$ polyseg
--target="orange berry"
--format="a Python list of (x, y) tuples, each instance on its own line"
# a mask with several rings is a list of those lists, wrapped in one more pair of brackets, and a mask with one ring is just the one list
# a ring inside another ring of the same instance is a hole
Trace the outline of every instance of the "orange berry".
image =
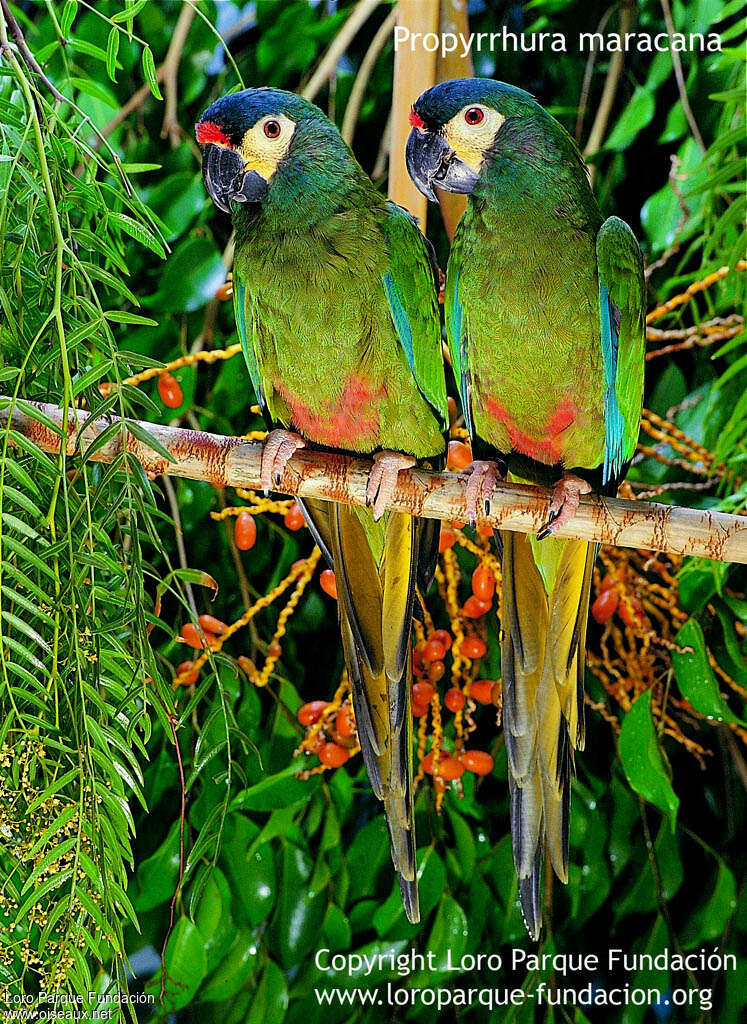
[(434, 687), (428, 682), (420, 682), (422, 683), (417, 683), (412, 686), (412, 694), (413, 702), (418, 703), (429, 703), (433, 698), (435, 691)]
[(164, 373), (159, 375), (157, 387), (161, 400), (166, 407), (173, 409), (180, 407), (184, 401), (183, 393), (180, 384), (172, 374), (168, 373)]
[(444, 646), (445, 651), (448, 651), (452, 645), (452, 638), (450, 633), (444, 629), (440, 629), (434, 631), (430, 638), (431, 641), (436, 641), (440, 643)]
[(492, 692), (494, 684), (493, 680), (479, 680), (471, 684), (469, 693), (470, 697), (479, 703), (488, 704), (492, 703)]
[(480, 523), (477, 527), (477, 531), (478, 535), (484, 538), (489, 538), (493, 536), (493, 527), (488, 524), (484, 523)]
[(304, 750), (317, 754), (321, 747), (326, 741), (324, 733), (320, 730), (314, 737), (312, 744), (309, 746), (304, 745)]
[(447, 405), (449, 424), (452, 428), (456, 422), (458, 411), (455, 399), (450, 396), (447, 399)]
[(419, 702), (413, 701), (411, 707), (413, 716), (419, 718), (427, 714), (430, 705), (426, 702)]
[(442, 660), (446, 652), (445, 646), (438, 640), (430, 639), (425, 645), (422, 656), (424, 661), (430, 662)]
[(619, 581), (615, 573), (608, 573), (602, 580), (600, 588), (602, 592), (606, 591), (615, 586), (616, 586)]
[(484, 656), (487, 650), (486, 644), (481, 638), (474, 636), (467, 636), (463, 642), (461, 649), (461, 654), (468, 659), (478, 659)]
[(239, 666), (250, 678), (256, 673), (256, 667), (251, 659), (244, 655), (240, 655), (237, 660)]
[(222, 635), (226, 628), (226, 624), (210, 614), (203, 614), (198, 617), (198, 621), (205, 633), (211, 633), (218, 636)]
[(336, 718), (336, 731), (341, 737), (348, 738), (354, 735), (356, 726), (351, 706), (346, 703), (338, 712)]
[(446, 781), (451, 781), (460, 778), (464, 773), (465, 768), (458, 760), (450, 756), (445, 756), (439, 763), (437, 772), (433, 772)]
[(473, 461), (472, 451), (470, 446), (458, 440), (451, 440), (448, 445), (447, 468), (451, 470), (462, 470)]
[[(446, 781), (450, 781), (458, 778), (462, 776), (464, 772), (464, 767), (458, 760), (454, 758), (446, 751), (442, 751), (438, 766), (438, 770), (435, 774)], [(433, 765), (434, 755), (432, 750), (425, 756), (420, 765), (423, 771), (428, 774), (434, 774)]]
[[(197, 628), (193, 623), (186, 623), (182, 628), (180, 633), (182, 641), (194, 649), (202, 649), (207, 645)], [(212, 633), (206, 631), (206, 639), (207, 643), (215, 637)]]
[(330, 569), (324, 569), (320, 575), (320, 585), (323, 591), (336, 600), (337, 600), (338, 596), (336, 580), (334, 571)]
[(635, 596), (628, 595), (627, 600), (620, 599), (618, 609), (618, 613), (625, 624), (632, 628), (638, 627), (643, 624), (644, 618), (643, 607), (639, 599)]
[(274, 641), (269, 644), (267, 651), (268, 656), (276, 659), (280, 657), (282, 653), (281, 645), (278, 642)]
[(466, 521), (452, 520), (452, 526), (458, 530), (462, 530), (466, 525)]
[(467, 598), (462, 609), (463, 614), (469, 618), (478, 618), (487, 613), (491, 607), (491, 602), (481, 600), (473, 594)]
[(603, 589), (592, 605), (591, 611), (592, 615), (597, 622), (601, 624), (607, 621), (614, 613), (617, 610), (619, 602), (619, 595), (616, 589), (609, 588)]
[(305, 525), (305, 521), (302, 510), (298, 504), (294, 501), (284, 518), (285, 526), (292, 531), (296, 531), (301, 529)]
[(487, 775), (492, 771), (494, 763), (492, 756), (488, 752), (477, 750), (465, 750), (460, 759), (465, 769), (478, 775)]
[(456, 535), (455, 531), (447, 527), (442, 526), (439, 538), (439, 552), (442, 553), (446, 550), (454, 546), (456, 542)]
[(474, 571), (472, 577), (472, 590), (475, 597), (484, 602), (491, 602), (495, 591), (495, 580), (492, 572), (487, 566), (479, 565)]
[(455, 713), (463, 708), (465, 704), (465, 697), (462, 691), (457, 688), (450, 688), (446, 693), (444, 699), (444, 703), (449, 710)]
[(444, 675), (446, 670), (445, 667), (444, 662), (439, 660), (440, 661), (435, 661), (430, 664), (428, 672), (428, 677), (431, 683), (437, 683)]
[(305, 704), (297, 711), (297, 718), (300, 724), (306, 727), (313, 725), (317, 722), (330, 702), (323, 700), (316, 700)]
[(346, 763), (350, 756), (349, 751), (345, 747), (333, 742), (327, 742), (322, 745), (318, 751), (318, 755), (321, 762), (328, 767), (334, 768), (339, 767)]
[(183, 677), (180, 680), (180, 685), (186, 686), (193, 685), (197, 680), (199, 676), (199, 670), (192, 669), (193, 663), (192, 661), (185, 661), (178, 665), (177, 670), (177, 676)]
[(248, 513), (240, 513), (236, 520), (234, 535), (235, 542), (238, 549), (243, 551), (251, 549), (255, 544), (257, 536), (257, 528), (255, 516)]

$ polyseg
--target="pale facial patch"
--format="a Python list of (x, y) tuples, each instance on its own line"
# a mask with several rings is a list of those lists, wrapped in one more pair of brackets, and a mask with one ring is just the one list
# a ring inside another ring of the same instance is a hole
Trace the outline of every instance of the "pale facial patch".
[(278, 165), (287, 153), (297, 124), (282, 113), (265, 115), (246, 132), (237, 149), (245, 162), (245, 170), (254, 170), (268, 182), (277, 170)]
[[(505, 117), (496, 110), (488, 106), (474, 103), (464, 107), (444, 126), (443, 137), (457, 157), (477, 172), (479, 172), (486, 152), (493, 143), (497, 133), (505, 121)], [(477, 110), (483, 115), (479, 123), (470, 123), (469, 117), (474, 120), (480, 115), (473, 114)]]

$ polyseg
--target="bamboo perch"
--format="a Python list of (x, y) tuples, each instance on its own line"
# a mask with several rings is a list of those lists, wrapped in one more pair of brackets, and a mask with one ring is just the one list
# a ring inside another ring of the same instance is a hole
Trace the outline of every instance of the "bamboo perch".
[[(583, 497), (575, 520), (556, 535), (623, 547), (642, 548), (682, 555), (696, 555), (723, 561), (747, 563), (747, 517), (646, 502), (602, 498), (594, 495)], [(215, 486), (258, 488), (262, 445), (237, 437), (228, 437), (140, 421), (139, 426), (153, 436), (174, 459), (170, 462), (128, 432), (125, 446), (152, 476), (164, 474), (209, 482)], [(370, 461), (309, 449), (294, 454), (276, 491), (283, 493), (337, 501), (363, 507)], [(463, 521), (465, 517), (465, 476), (416, 470), (401, 473), (396, 491), (388, 507), (427, 518)], [(549, 490), (539, 487), (502, 483), (493, 492), (490, 524), (524, 533), (536, 533), (547, 518)], [(10, 415), (12, 428), (48, 452), (59, 453), (64, 415), (60, 407), (41, 403), (22, 403), (9, 411), (10, 399), (0, 399), (0, 426), (6, 427)], [(71, 456), (82, 453), (116, 418), (101, 418), (91, 422), (85, 411), (69, 410), (66, 452)], [(123, 452), (123, 435), (119, 432), (91, 455), (91, 461), (111, 463)], [(55, 430), (28, 415), (21, 406), (32, 406), (55, 425)]]

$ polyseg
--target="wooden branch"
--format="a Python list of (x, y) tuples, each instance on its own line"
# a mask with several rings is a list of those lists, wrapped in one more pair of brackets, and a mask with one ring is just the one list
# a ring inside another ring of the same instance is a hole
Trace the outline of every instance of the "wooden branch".
[[(723, 561), (747, 563), (747, 517), (645, 502), (603, 498), (593, 495), (583, 497), (576, 518), (557, 535), (625, 547), (650, 549), (680, 555), (696, 555)], [(138, 459), (148, 473), (208, 481), (218, 487), (259, 488), (262, 445), (241, 439), (139, 421), (139, 426), (160, 443), (173, 459), (171, 463), (130, 433), (120, 432), (91, 454), (91, 461), (112, 463), (126, 450)], [(363, 507), (370, 461), (326, 452), (299, 451), (289, 463), (277, 490), (282, 493), (332, 500)], [(465, 476), (416, 470), (402, 472), (390, 508), (430, 519), (465, 520)], [(548, 489), (502, 482), (493, 492), (490, 524), (523, 533), (536, 533), (546, 519), (549, 499)], [(13, 406), (8, 398), (0, 399), (0, 428), (9, 426), (47, 452), (58, 453), (63, 433), (63, 409), (49, 404), (20, 402)], [(102, 418), (92, 421), (84, 411), (68, 411), (66, 454), (85, 456), (87, 447), (117, 418)], [(31, 409), (38, 410), (55, 429), (28, 414)]]
[(439, 0), (399, 0), (397, 5), (398, 17), (397, 25), (408, 29), (414, 35), (420, 33), (419, 41), (411, 52), (409, 46), (396, 49), (394, 57), (394, 72), (392, 96), (391, 137), (389, 153), (388, 197), (408, 210), (418, 221), (423, 232), (426, 226), (428, 200), (417, 188), (410, 178), (406, 167), (405, 156), (406, 143), (410, 131), (409, 116), (411, 106), (424, 91), (434, 85), (436, 80), (436, 53), (426, 51), (422, 44), (424, 35), (437, 32), (439, 24)]

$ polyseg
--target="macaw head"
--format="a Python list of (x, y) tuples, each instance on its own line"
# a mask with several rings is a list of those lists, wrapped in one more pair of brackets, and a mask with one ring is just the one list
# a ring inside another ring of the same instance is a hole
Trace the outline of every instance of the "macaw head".
[(274, 198), (277, 205), (296, 206), (306, 198), (312, 204), (320, 192), (334, 192), (336, 178), (351, 157), (336, 128), (315, 105), (293, 93), (271, 88), (256, 88), (225, 96), (215, 102), (204, 112), (195, 128), (197, 141), (203, 149), (202, 170), (206, 188), (217, 208), (232, 214), (231, 202), (242, 204), (266, 203)]
[(477, 78), (448, 81), (435, 86), (423, 93), (414, 104), (410, 116), (411, 129), (406, 148), (406, 161), (409, 174), (420, 191), (433, 201), (437, 201), (434, 185), (448, 192), (471, 194), (494, 156), (500, 152), (502, 142), (506, 135), (504, 124), (532, 124), (549, 117), (531, 95), (520, 89), (494, 80)]

